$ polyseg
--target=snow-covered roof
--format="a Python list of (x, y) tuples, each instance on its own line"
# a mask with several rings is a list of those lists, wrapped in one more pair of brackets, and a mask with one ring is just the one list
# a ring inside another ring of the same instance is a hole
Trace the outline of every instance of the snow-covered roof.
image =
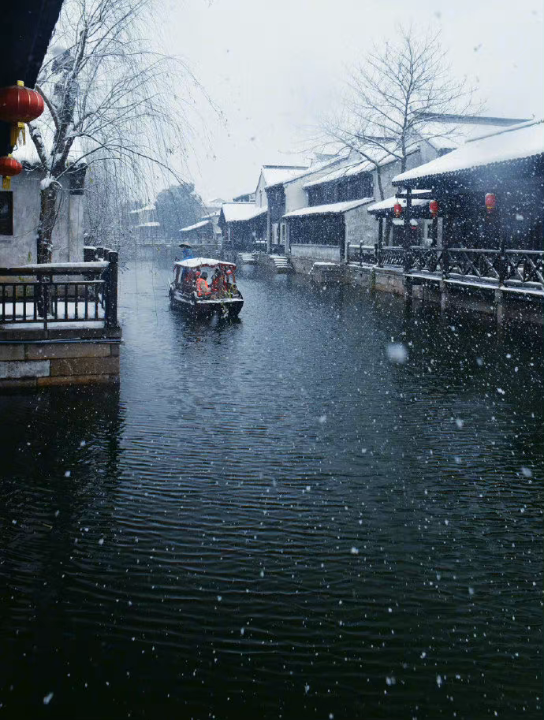
[(517, 125), (528, 122), (528, 119), (481, 116), (459, 116), (447, 114), (434, 116), (422, 126), (419, 132), (420, 137), (426, 140), (437, 150), (450, 150), (458, 147), (466, 142), (499, 132), (509, 126)]
[(160, 223), (156, 221), (150, 221), (148, 222), (139, 224), (136, 226), (137, 228), (152, 227), (159, 227)]
[[(368, 212), (372, 213), (384, 210), (392, 209), (397, 202), (400, 203), (401, 207), (406, 207), (406, 198), (397, 198), (396, 196), (392, 196), (373, 204), (368, 208)], [(429, 203), (429, 199), (417, 199), (417, 195), (429, 192), (428, 190), (421, 189), (412, 191), (412, 194), (416, 196), (412, 198), (412, 206), (423, 206)]]
[(302, 208), (285, 214), (283, 217), (287, 218), (292, 217), (298, 217), (317, 214), (337, 214), (346, 212), (354, 209), (358, 207), (373, 202), (374, 197), (336, 203)]
[(210, 220), (203, 220), (201, 221), (189, 226), (187, 226), (181, 229), (181, 232), (188, 232), (202, 228), (210, 224)]
[(337, 157), (333, 160), (329, 159), (312, 164), (309, 168), (300, 171), (295, 175), (289, 179), (285, 184), (294, 182), (303, 178), (318, 174), (318, 177), (322, 177), (328, 168), (334, 168), (340, 164), (344, 166), (348, 159), (347, 157)]
[(217, 259), (206, 258), (200, 257), (192, 258), (176, 262), (174, 265), (187, 268), (197, 268), (203, 266), (210, 267), (214, 267), (219, 265), (224, 266), (233, 267), (237, 266), (233, 263), (227, 262)]
[(501, 129), (501, 131), (470, 141), (448, 154), (406, 172), (398, 175), (393, 179), (393, 183), (397, 185), (423, 178), (445, 175), (472, 170), (479, 167), (542, 155), (544, 155), (544, 121), (536, 121), (516, 126)]
[(247, 221), (267, 212), (267, 208), (261, 208), (252, 203), (225, 203), (222, 207), (222, 211), (226, 222), (240, 222)]
[(283, 183), (293, 178), (303, 171), (307, 170), (308, 166), (272, 166), (264, 165), (261, 171), (264, 181), (265, 187), (268, 187)]
[[(380, 148), (372, 148), (364, 151), (374, 161), (364, 159), (343, 166), (304, 184), (305, 189), (348, 177), (355, 176), (365, 172), (371, 172), (375, 167), (375, 161), (382, 167), (396, 161), (398, 157), (386, 152)], [(419, 144), (412, 144), (407, 150), (407, 155), (411, 154), (419, 148)]]
[(303, 185), (305, 189), (335, 180), (356, 175), (363, 172), (370, 171), (373, 169), (374, 165), (368, 161), (364, 161), (350, 164), (326, 174), (314, 180), (308, 182)]
[(128, 213), (131, 214), (138, 214), (144, 212), (154, 211), (156, 208), (155, 204), (149, 204), (144, 207), (133, 210)]

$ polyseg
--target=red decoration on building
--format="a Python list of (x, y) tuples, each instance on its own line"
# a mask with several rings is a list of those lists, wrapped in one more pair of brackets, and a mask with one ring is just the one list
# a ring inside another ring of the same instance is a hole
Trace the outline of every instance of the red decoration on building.
[(10, 178), (22, 172), (23, 168), (22, 164), (10, 155), (6, 156), (0, 157), (0, 175), (3, 179), (2, 186), (4, 190), (10, 190)]
[(496, 199), (495, 194), (491, 193), (487, 193), (485, 196), (485, 206), (487, 210), (488, 213), (492, 213), (495, 210), (496, 206)]
[(393, 207), (393, 211), (396, 218), (399, 218), (402, 214), (402, 208), (401, 204), (397, 201), (394, 205)]
[(435, 218), (438, 216), (439, 210), (439, 203), (435, 200), (431, 200), (429, 204), (429, 207), (432, 217)]
[(0, 88), (0, 120), (9, 123), (15, 123), (20, 122), (27, 123), (37, 118), (43, 113), (44, 107), (44, 101), (41, 95), (37, 91), (27, 88), (19, 81), (17, 85)]
[(23, 168), (22, 164), (10, 155), (6, 156), (0, 157), (0, 175), (4, 177), (8, 177), (17, 175), (22, 172)]

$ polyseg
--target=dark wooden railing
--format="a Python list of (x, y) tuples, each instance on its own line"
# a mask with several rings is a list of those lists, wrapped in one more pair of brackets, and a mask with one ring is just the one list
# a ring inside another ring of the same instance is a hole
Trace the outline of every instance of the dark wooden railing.
[(434, 248), (412, 247), (410, 255), (410, 270), (413, 270), (421, 272), (426, 271), (433, 273), (442, 271), (443, 252), (441, 248)]
[(421, 272), (438, 273), (445, 278), (456, 276), (496, 282), (500, 285), (511, 284), (525, 284), (529, 283), (544, 284), (544, 274), (543, 269), (544, 251), (530, 250), (512, 250), (465, 248), (426, 248), (417, 246), (410, 249), (408, 272)]
[(361, 265), (366, 264), (374, 265), (377, 264), (377, 245), (365, 246), (363, 244), (355, 245), (348, 243), (347, 248), (347, 260), (352, 263), (355, 262)]
[(377, 244), (369, 246), (361, 244), (357, 245), (348, 243), (346, 254), (348, 263), (357, 263), (360, 265), (376, 265), (381, 267), (385, 265), (396, 266), (403, 266), (404, 260), (404, 248), (400, 246), (391, 246), (381, 247)]
[(504, 282), (513, 281), (524, 283), (528, 283), (532, 282), (537, 283), (544, 284), (544, 252), (533, 250), (505, 250), (504, 274)]
[(386, 266), (398, 266), (402, 267), (404, 262), (404, 248), (400, 246), (388, 246), (382, 247), (378, 250), (379, 259), (378, 265), (381, 267)]
[(407, 249), (401, 246), (376, 246), (353, 245), (348, 243), (346, 255), (348, 263), (382, 267), (386, 266), (402, 268), (406, 273), (428, 273), (439, 276), (444, 279), (457, 276), (505, 285), (524, 285), (532, 283), (544, 286), (544, 251), (530, 250), (462, 248), (457, 247), (449, 248), (413, 246)]
[(18, 266), (0, 269), (0, 325), (39, 323), (47, 330), (49, 323), (69, 323), (92, 322), (101, 323), (110, 328), (117, 327), (118, 253), (104, 248), (96, 248), (92, 260), (88, 247), (85, 252), (85, 261), (81, 263), (56, 263)]
[(451, 276), (452, 274), (479, 279), (486, 279), (501, 280), (502, 274), (501, 265), (503, 261), (503, 257), (500, 250), (488, 249), (476, 249), (450, 248), (445, 251), (447, 263), (443, 270), (447, 276)]

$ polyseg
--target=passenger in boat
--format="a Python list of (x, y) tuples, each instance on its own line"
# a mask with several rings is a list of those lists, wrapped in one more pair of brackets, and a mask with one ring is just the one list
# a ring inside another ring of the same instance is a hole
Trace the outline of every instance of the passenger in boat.
[(233, 297), (237, 295), (238, 291), (235, 282), (234, 274), (231, 269), (228, 269), (226, 273), (225, 280), (225, 288), (226, 292), (229, 297)]
[(207, 272), (200, 272), (202, 273), (197, 272), (196, 288), (198, 296), (201, 297), (210, 295), (210, 289), (207, 280)]
[(182, 279), (182, 292), (191, 292), (193, 288), (194, 282), (194, 275), (190, 269), (184, 269)]
[(222, 271), (218, 268), (216, 268), (212, 277), (211, 286), (211, 290), (212, 294), (218, 296), (222, 295), (223, 283)]
[(224, 289), (226, 294), (230, 296), (232, 284), (232, 271), (229, 267), (229, 269), (227, 269), (224, 277)]

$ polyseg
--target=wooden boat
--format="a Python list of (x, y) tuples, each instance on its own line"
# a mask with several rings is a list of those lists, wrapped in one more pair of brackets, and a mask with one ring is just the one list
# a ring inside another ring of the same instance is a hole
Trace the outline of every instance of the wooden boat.
[(236, 285), (235, 273), (236, 264), (215, 259), (198, 257), (175, 262), (172, 281), (170, 285), (169, 296), (172, 307), (178, 307), (194, 317), (204, 317), (216, 314), (222, 317), (237, 317), (243, 306), (243, 297)]

